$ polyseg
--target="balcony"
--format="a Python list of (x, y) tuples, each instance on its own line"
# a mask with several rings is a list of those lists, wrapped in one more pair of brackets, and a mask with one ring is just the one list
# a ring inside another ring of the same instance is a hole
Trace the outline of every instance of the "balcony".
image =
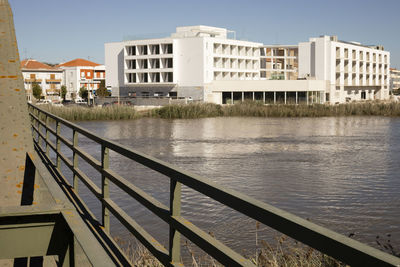
[(41, 83), (42, 81), (42, 79), (37, 79), (34, 78), (30, 79), (25, 79), (24, 82), (29, 83)]
[(47, 95), (59, 95), (60, 93), (60, 89), (58, 88), (50, 88), (52, 89), (47, 89), (46, 92)]
[(61, 79), (46, 79), (46, 81), (45, 79), (46, 83), (61, 83)]

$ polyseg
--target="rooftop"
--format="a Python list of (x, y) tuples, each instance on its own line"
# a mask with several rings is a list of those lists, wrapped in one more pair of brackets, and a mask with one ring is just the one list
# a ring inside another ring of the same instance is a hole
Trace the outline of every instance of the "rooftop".
[(21, 61), (21, 69), (26, 70), (49, 70), (58, 71), (59, 69), (48, 65), (40, 62), (33, 59), (27, 59)]
[(57, 67), (79, 67), (83, 66), (88, 67), (86, 66), (93, 67), (99, 66), (101, 65), (96, 63), (88, 60), (78, 58), (71, 61), (59, 64)]

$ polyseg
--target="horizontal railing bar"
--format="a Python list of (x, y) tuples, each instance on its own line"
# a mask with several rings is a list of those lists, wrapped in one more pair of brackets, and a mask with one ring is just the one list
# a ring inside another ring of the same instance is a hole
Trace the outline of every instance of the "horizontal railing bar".
[(167, 250), (155, 239), (146, 231), (133, 219), (123, 210), (118, 206), (111, 200), (111, 199), (107, 198), (102, 200), (103, 202), (115, 217), (135, 236), (154, 256), (161, 262), (165, 265), (169, 265), (169, 254)]
[(67, 125), (88, 137), (93, 136), (95, 141), (122, 155), (171, 178), (175, 179), (179, 182), (217, 201), (283, 233), (328, 255), (354, 266), (359, 266), (368, 263), (374, 263), (381, 266), (394, 266), (400, 263), (400, 259), (339, 234), (289, 213), (230, 189), (226, 189), (208, 179), (182, 170), (172, 165), (152, 157), (122, 146), (114, 142), (100, 138), (78, 126), (39, 109), (42, 113), (50, 114), (49, 116)]
[(41, 124), (44, 128), (49, 130), (52, 134), (56, 136), (56, 131), (48, 125), (46, 125), (45, 121), (43, 121), (35, 115), (33, 113), (29, 113), (30, 116), (34, 118), (33, 119)]
[(42, 109), (37, 107), (30, 103), (28, 103), (28, 105), (33, 107), (33, 108), (38, 110), (43, 113), (47, 115), (51, 118), (55, 120), (60, 122), (66, 126), (75, 130), (81, 134), (98, 143), (101, 144), (104, 142), (103, 138), (99, 137), (95, 134), (75, 124), (70, 122), (67, 120), (61, 118)]
[(61, 135), (56, 135), (56, 137), (58, 137), (60, 141), (62, 141), (66, 146), (72, 150), (73, 148), (73, 143), (69, 140), (63, 136)]
[(46, 127), (45, 123), (37, 116), (35, 114), (31, 113), (30, 114), (35, 120), (36, 121), (45, 127)]
[(32, 125), (33, 129), (38, 133), (40, 139), (40, 136), (45, 143), (46, 143), (46, 137), (44, 133), (43, 135), (42, 131), (41, 133), (37, 127)]
[(250, 266), (255, 267), (255, 265), (210, 235), (194, 225), (189, 221), (181, 217), (172, 216), (171, 221), (172, 226), (207, 253), (215, 258), (219, 262), (227, 266)]
[(46, 129), (52, 134), (55, 136), (57, 136), (56, 129), (55, 131), (52, 127), (48, 126), (45, 126), (45, 130)]
[(72, 170), (80, 179), (90, 190), (99, 200), (102, 200), (102, 196), (101, 191), (93, 181), (82, 171), (78, 168), (76, 168)]
[[(57, 135), (56, 131), (52, 128), (50, 126), (46, 125), (46, 123), (38, 118), (38, 117), (31, 113), (28, 114), (31, 115), (35, 121), (36, 121), (41, 124), (44, 128), (44, 130), (48, 130), (49, 132), (55, 136), (57, 136)], [(37, 129), (35, 130), (38, 132), (40, 132)]]
[(227, 189), (209, 180), (197, 175), (182, 170), (162, 161), (122, 147), (118, 145), (108, 141), (107, 144), (109, 148), (120, 154), (124, 153), (129, 158), (178, 181), (187, 186), (215, 200), (283, 233), (324, 253), (356, 267), (358, 262), (371, 262), (373, 258), (378, 264), (387, 264), (391, 265), (398, 264), (400, 260), (393, 256), (373, 248), (310, 222), (299, 217), (279, 209), (233, 190)]
[(74, 151), (82, 158), (94, 168), (98, 171), (101, 172), (102, 169), (100, 161), (99, 161), (86, 152), (84, 151), (79, 147), (74, 147), (73, 150)]
[(135, 186), (118, 174), (113, 171), (109, 169), (105, 169), (102, 173), (121, 189), (124, 191), (155, 214), (162, 219), (167, 222), (169, 221), (169, 208), (151, 196), (149, 195), (139, 188)]

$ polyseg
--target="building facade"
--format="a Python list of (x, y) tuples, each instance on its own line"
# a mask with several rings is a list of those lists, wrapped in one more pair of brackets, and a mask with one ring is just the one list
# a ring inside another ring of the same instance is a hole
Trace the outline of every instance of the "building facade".
[(27, 101), (31, 102), (33, 99), (32, 88), (34, 84), (38, 84), (42, 90), (41, 98), (49, 100), (53, 102), (57, 102), (61, 101), (61, 86), (63, 83), (63, 70), (61, 69), (50, 66), (32, 59), (29, 59), (21, 61), (21, 69), (24, 81), (24, 84), (27, 96)]
[(250, 99), (272, 103), (323, 103), (328, 101), (332, 103), (366, 99), (385, 99), (388, 95), (390, 54), (379, 47), (367, 47), (359, 44), (342, 42), (328, 36), (313, 38), (308, 42), (297, 45), (264, 45), (260, 43), (231, 39), (227, 37), (228, 29), (204, 26), (189, 26), (187, 27), (177, 27), (176, 32), (167, 38), (129, 41), (105, 44), (105, 58), (107, 87), (111, 89), (114, 96), (156, 97), (163, 96), (183, 98), (223, 104)]
[(390, 68), (390, 90), (399, 90), (400, 88), (400, 70), (394, 68)]
[(268, 80), (297, 80), (298, 76), (298, 45), (282, 45), (278, 46), (268, 45), (263, 45), (260, 49), (260, 78)]
[(79, 99), (79, 92), (82, 87), (89, 91), (89, 98), (92, 99), (95, 92), (99, 87), (101, 82), (105, 80), (105, 66), (83, 59), (76, 59), (74, 60), (60, 64), (57, 67), (63, 70), (63, 77), (67, 90), (66, 99), (69, 100), (75, 99)]
[(365, 46), (355, 42), (350, 42), (338, 41), (336, 36), (322, 36), (317, 38), (310, 38), (309, 42), (304, 42), (299, 44), (299, 77), (328, 81), (327, 89), (325, 93), (326, 101), (333, 103), (341, 103), (351, 101), (380, 99), (383, 100), (389, 98), (389, 81), (390, 53), (383, 50), (383, 46)]

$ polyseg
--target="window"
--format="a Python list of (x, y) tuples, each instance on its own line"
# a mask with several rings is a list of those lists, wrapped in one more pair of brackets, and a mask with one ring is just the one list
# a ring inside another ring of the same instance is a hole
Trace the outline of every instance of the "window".
[(127, 48), (127, 52), (128, 56), (131, 56), (136, 55), (136, 47), (134, 46), (128, 46)]
[(36, 74), (30, 74), (30, 79), (36, 79)]
[(136, 83), (136, 74), (134, 73), (128, 73), (127, 77), (128, 81), (128, 83)]
[(91, 73), (89, 72), (87, 72), (87, 77), (91, 77)]
[(85, 78), (85, 73), (83, 72), (81, 72), (81, 78)]
[[(128, 59), (127, 64), (128, 69), (136, 69), (136, 60), (129, 60)], [(103, 76), (103, 73), (100, 74)]]
[(367, 92), (363, 91), (361, 93), (361, 99), (364, 99), (365, 101), (366, 97), (366, 93)]
[(166, 46), (167, 50), (166, 48), (167, 52), (166, 50), (167, 54), (172, 54), (173, 52), (173, 48), (172, 44), (167, 44), (167, 48)]
[(55, 78), (55, 74), (50, 74), (50, 79), (54, 80)]

